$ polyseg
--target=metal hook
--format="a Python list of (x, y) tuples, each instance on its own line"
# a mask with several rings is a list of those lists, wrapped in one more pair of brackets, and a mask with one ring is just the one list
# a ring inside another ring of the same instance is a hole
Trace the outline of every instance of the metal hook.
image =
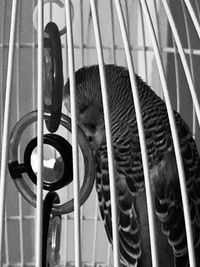
[[(33, 24), (36, 31), (38, 30), (37, 20), (38, 14), (38, 6), (36, 6), (33, 13)], [(64, 6), (64, 2), (61, 0), (44, 0), (44, 5), (48, 3), (53, 3), (57, 4), (60, 8), (63, 8)], [(66, 26), (64, 26), (59, 32), (60, 36), (64, 35), (66, 32)], [(72, 20), (74, 16), (74, 9), (72, 3), (71, 4), (71, 8)], [(48, 38), (48, 34), (44, 34), (45, 37)]]

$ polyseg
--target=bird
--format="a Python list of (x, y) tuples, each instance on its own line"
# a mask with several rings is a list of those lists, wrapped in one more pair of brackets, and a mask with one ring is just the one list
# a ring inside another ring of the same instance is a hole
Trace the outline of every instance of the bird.
[[(143, 169), (138, 130), (129, 73), (126, 67), (109, 64), (104, 66), (106, 80), (112, 139), (114, 163), (114, 174), (116, 190), (117, 222), (119, 241), (119, 257), (121, 266), (141, 267), (152, 266), (151, 259), (149, 230)], [(136, 82), (139, 98), (146, 143), (150, 182), (153, 199), (153, 208), (155, 217), (156, 240), (158, 251), (158, 261), (160, 267), (184, 267), (189, 266), (189, 259), (182, 200), (173, 141), (165, 102), (135, 73)], [(99, 69), (98, 65), (83, 66), (75, 72), (76, 89), (76, 111), (78, 123), (87, 137), (94, 154), (96, 173), (96, 188), (101, 216), (104, 223), (106, 233), (111, 246), (113, 241), (112, 232), (112, 220), (108, 162), (104, 117)], [(200, 266), (200, 159), (198, 149), (188, 126), (178, 112), (173, 111), (180, 146), (186, 181), (190, 212), (196, 262), (196, 266)], [(68, 80), (64, 87), (64, 104), (70, 113), (70, 81)]]

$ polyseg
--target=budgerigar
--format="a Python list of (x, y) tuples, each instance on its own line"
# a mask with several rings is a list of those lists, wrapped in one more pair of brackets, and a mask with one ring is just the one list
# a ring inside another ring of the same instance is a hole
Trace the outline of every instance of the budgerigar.
[[(114, 157), (115, 178), (117, 197), (118, 225), (120, 256), (121, 266), (138, 266), (142, 267), (151, 266), (151, 258), (148, 222), (142, 162), (138, 132), (129, 74), (126, 68), (113, 65), (105, 65), (105, 69), (107, 85)], [(163, 267), (169, 266), (184, 267), (189, 266), (185, 227), (182, 202), (175, 156), (168, 117), (165, 104), (137, 74), (136, 79), (139, 95), (148, 155), (149, 170), (154, 202), (156, 231), (159, 265)], [(112, 223), (110, 193), (108, 165), (105, 130), (99, 71), (98, 65), (84, 67), (78, 70), (75, 75), (76, 82), (77, 110), (77, 118), (79, 124), (87, 136), (90, 142), (95, 155), (97, 176), (96, 181), (96, 186), (101, 214), (109, 241), (112, 243)], [(196, 256), (197, 266), (200, 266), (200, 159), (195, 142), (188, 127), (179, 114), (174, 111), (175, 118), (180, 144), (186, 178)], [(70, 110), (69, 80), (65, 86), (64, 99), (66, 107)]]

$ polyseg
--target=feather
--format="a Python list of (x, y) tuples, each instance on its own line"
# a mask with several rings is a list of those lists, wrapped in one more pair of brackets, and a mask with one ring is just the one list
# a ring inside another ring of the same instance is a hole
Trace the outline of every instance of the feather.
[[(115, 168), (115, 175), (117, 198), (120, 259), (122, 266), (151, 266), (150, 261), (151, 257), (150, 248), (148, 223), (142, 162), (137, 125), (131, 87), (128, 70), (114, 65), (106, 65), (105, 70), (107, 82), (110, 114)], [(180, 187), (173, 144), (168, 117), (165, 104), (137, 74), (136, 79), (145, 134), (152, 191), (153, 191), (156, 222), (159, 263), (164, 267), (170, 266), (185, 267), (189, 265), (185, 227)], [(103, 110), (101, 94), (101, 89), (98, 66), (83, 67), (76, 72), (77, 94), (77, 106), (79, 114), (79, 124), (83, 126), (83, 121), (89, 124), (96, 122), (93, 134), (93, 145), (96, 161), (96, 169), (97, 173), (96, 186), (101, 214), (109, 240), (112, 244), (112, 221), (109, 180), (108, 165), (105, 132), (103, 118)], [(187, 125), (178, 113), (174, 110), (174, 115), (177, 128), (186, 179), (192, 223), (197, 264), (198, 267), (200, 263), (200, 160), (195, 142)], [(65, 88), (65, 98), (69, 99), (69, 82)], [(92, 106), (97, 112), (90, 112)]]

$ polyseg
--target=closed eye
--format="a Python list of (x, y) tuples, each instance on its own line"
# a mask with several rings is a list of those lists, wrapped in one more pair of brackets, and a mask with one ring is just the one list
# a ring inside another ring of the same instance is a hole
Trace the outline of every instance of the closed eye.
[(79, 112), (82, 114), (88, 109), (88, 105), (81, 105), (79, 108)]
[(96, 125), (91, 123), (84, 123), (84, 127), (88, 129), (90, 132), (94, 132), (96, 129)]

